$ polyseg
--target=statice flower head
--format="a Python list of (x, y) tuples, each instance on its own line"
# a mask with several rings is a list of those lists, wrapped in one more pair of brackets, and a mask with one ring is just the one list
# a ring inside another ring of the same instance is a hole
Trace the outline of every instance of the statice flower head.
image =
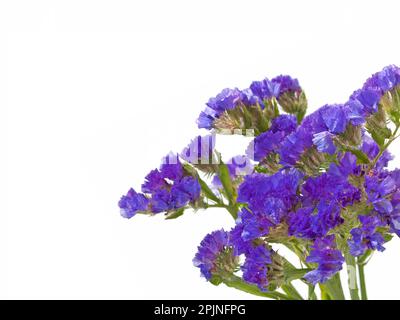
[(280, 75), (272, 79), (271, 83), (276, 83), (279, 87), (279, 96), (289, 91), (298, 92), (302, 90), (299, 84), (299, 83), (298, 79), (293, 78), (288, 75)]
[(203, 239), (193, 260), (194, 265), (200, 269), (201, 275), (205, 277), (205, 278), (210, 281), (213, 275), (223, 276), (224, 272), (232, 273), (237, 266), (237, 261), (230, 248), (229, 233), (223, 230), (218, 230), (209, 234)]
[(141, 211), (149, 213), (156, 213), (174, 211), (186, 206), (190, 203), (194, 203), (200, 197), (201, 189), (198, 178), (185, 171), (177, 155), (170, 154), (163, 158), (162, 164), (159, 169), (154, 169), (145, 177), (145, 181), (142, 185), (142, 192), (145, 194), (138, 194), (132, 188), (127, 195), (122, 197), (119, 203), (121, 209), (121, 213), (124, 217), (131, 218), (136, 212)]
[(232, 89), (227, 88), (223, 90), (215, 97), (210, 98), (206, 105), (207, 105), (207, 109), (201, 113), (198, 120), (198, 124), (199, 128), (211, 129), (215, 120), (219, 118), (224, 112), (235, 108), (241, 101), (245, 97), (241, 91), (238, 88)]
[[(380, 151), (380, 149), (378, 145), (372, 138), (368, 136), (364, 136), (363, 139), (362, 144), (360, 149), (368, 156), (371, 161), (373, 161)], [(382, 154), (381, 156), (376, 163), (374, 169), (380, 172), (381, 171), (388, 166), (389, 161), (393, 159), (393, 155), (387, 150), (385, 150)]]
[(307, 105), (307, 100), (305, 95), (302, 89), (299, 84), (298, 80), (291, 77), (287, 75), (281, 75), (273, 78), (271, 82), (277, 85), (279, 89), (279, 93), (276, 97), (279, 103), (285, 112), (297, 115), (297, 119), (301, 121), (306, 111)]
[(372, 215), (358, 216), (361, 223), (361, 227), (352, 229), (351, 232), (352, 238), (348, 242), (350, 253), (354, 256), (361, 256), (369, 249), (373, 250), (384, 251), (385, 249), (383, 245), (385, 241), (383, 235), (375, 230), (385, 225), (385, 224), (377, 215), (371, 214)]
[(262, 291), (267, 291), (269, 283), (268, 274), (269, 265), (273, 263), (272, 259), (271, 250), (267, 248), (264, 244), (260, 244), (256, 245), (252, 245), (245, 255), (246, 258), (244, 263), (241, 268), (243, 272), (243, 279), (247, 282), (257, 285)]
[(396, 66), (392, 65), (386, 67), (381, 71), (374, 74), (366, 81), (361, 89), (357, 90), (351, 95), (349, 100), (346, 104), (346, 112), (348, 117), (353, 125), (363, 124), (370, 115), (378, 112), (378, 106), (383, 96), (388, 92), (396, 87), (400, 84), (400, 69)]
[(256, 96), (262, 103), (263, 100), (270, 99), (273, 97), (277, 97), (279, 94), (280, 87), (279, 83), (270, 81), (268, 78), (263, 79), (265, 80), (259, 81), (254, 81), (250, 86), (251, 91), (255, 97)]
[(247, 150), (247, 154), (254, 152), (254, 160), (260, 161), (266, 157), (273, 152), (277, 153), (285, 137), (291, 133), (295, 130), (297, 126), (297, 122), (296, 118), (292, 115), (280, 115), (273, 119), (269, 130), (257, 136), (254, 140), (249, 146)]
[(392, 177), (388, 176), (382, 179), (376, 176), (367, 176), (365, 179), (365, 189), (368, 196), (368, 200), (373, 206), (375, 210), (383, 215), (389, 214), (393, 211), (393, 207), (391, 202), (388, 196), (396, 190), (396, 184)]
[(394, 65), (385, 66), (381, 71), (374, 74), (364, 83), (364, 88), (372, 88), (378, 90), (382, 96), (385, 92), (390, 90), (396, 86), (400, 83), (400, 68)]
[(299, 127), (292, 133), (285, 138), (279, 151), (280, 155), (281, 163), (286, 166), (292, 166), (297, 164), (301, 161), (305, 170), (309, 169), (313, 171), (313, 165), (315, 165), (317, 170), (319, 165), (327, 160), (326, 155), (334, 155), (337, 151), (337, 147), (335, 141), (344, 135), (349, 122), (345, 112), (345, 106), (340, 104), (334, 104), (332, 105), (325, 105), (305, 118)]
[(273, 175), (257, 174), (253, 174), (246, 177), (243, 183), (239, 186), (238, 195), (238, 202), (247, 203), (250, 210), (257, 213), (258, 212), (269, 215), (273, 215), (273, 212), (265, 212), (265, 209), (271, 199), (274, 198), (281, 200), (286, 209), (291, 208), (296, 202), (298, 198), (297, 195), (297, 191), (303, 175), (296, 169), (292, 169), (288, 170), (282, 170)]
[(301, 208), (289, 215), (289, 235), (293, 235), (300, 238), (313, 239), (326, 236), (328, 232), (337, 226), (343, 223), (343, 219), (340, 215), (340, 208), (335, 201), (321, 201), (318, 205)]
[(313, 263), (318, 264), (318, 267), (314, 270), (307, 273), (304, 277), (307, 281), (313, 284), (324, 283), (342, 269), (342, 265), (344, 262), (344, 258), (341, 253), (341, 251), (337, 249), (334, 235), (330, 235), (323, 238), (316, 239), (311, 249), (310, 255), (307, 257), (306, 261), (309, 263)]
[(133, 189), (131, 188), (126, 195), (122, 196), (118, 204), (121, 210), (121, 216), (128, 219), (132, 217), (138, 212), (143, 211), (147, 211), (149, 202), (145, 195), (138, 193)]
[(298, 171), (293, 169), (288, 171), (284, 170), (270, 176), (263, 174), (255, 174), (247, 176), (239, 188), (238, 195), (238, 202), (247, 203), (248, 208), (243, 208), (239, 215), (240, 222), (242, 226), (241, 236), (243, 240), (248, 241), (270, 234), (271, 228), (277, 228), (285, 221), (289, 213), (299, 200), (297, 192), (302, 176)]

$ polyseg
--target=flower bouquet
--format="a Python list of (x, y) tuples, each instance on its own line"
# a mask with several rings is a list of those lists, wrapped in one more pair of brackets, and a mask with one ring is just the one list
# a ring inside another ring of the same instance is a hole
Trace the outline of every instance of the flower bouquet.
[[(224, 208), (234, 218), (235, 226), (230, 230), (217, 230), (208, 234), (200, 244), (193, 261), (205, 278), (214, 285), (223, 284), (255, 295), (279, 300), (300, 299), (346, 299), (339, 274), (345, 264), (347, 269), (349, 296), (352, 300), (367, 299), (367, 294), (364, 269), (374, 252), (385, 250), (384, 246), (395, 234), (400, 235), (400, 170), (389, 170), (387, 166), (392, 157), (387, 149), (398, 136), (400, 125), (400, 68), (389, 66), (370, 77), (360, 89), (355, 91), (344, 104), (325, 105), (306, 117), (307, 99), (297, 80), (287, 75), (253, 82), (247, 90), (226, 89), (210, 100), (198, 119), (199, 128), (210, 130), (211, 134), (196, 137), (180, 154), (170, 154), (164, 158), (160, 167), (147, 174), (140, 194), (131, 188), (119, 201), (122, 217), (130, 218), (137, 214), (153, 215), (164, 212), (166, 219), (176, 219), (188, 209)], [(215, 148), (216, 134), (236, 134), (254, 137), (243, 155), (225, 160)], [(283, 247), (293, 252), (297, 258), (291, 261), (278, 249)], [(308, 287), (308, 294), (300, 294), (295, 284), (301, 282)]]

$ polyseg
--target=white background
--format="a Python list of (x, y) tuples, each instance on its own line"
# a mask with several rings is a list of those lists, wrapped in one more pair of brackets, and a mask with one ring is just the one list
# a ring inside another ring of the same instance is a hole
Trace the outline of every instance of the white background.
[[(372, 73), (389, 64), (400, 64), (399, 20), (400, 5), (398, 1), (170, 1), (0, 1), (0, 108), (1, 152), (0, 275), (0, 298), (102, 298), (119, 299), (176, 298), (220, 299), (251, 298), (248, 295), (223, 286), (215, 287), (205, 282), (191, 262), (197, 246), (206, 233), (222, 227), (229, 228), (234, 224), (227, 213), (218, 210), (186, 214), (178, 220), (164, 221), (162, 215), (152, 218), (141, 216), (128, 220), (120, 218), (117, 203), (120, 196), (132, 186), (138, 189), (147, 171), (158, 166), (161, 157), (171, 150), (179, 151), (197, 132), (195, 120), (208, 98), (226, 87), (247, 87), (251, 81), (286, 73), (298, 77), (308, 96), (311, 111), (326, 103), (343, 102)], [(399, 298), (400, 242), (397, 238), (387, 245), (386, 253), (378, 253), (367, 268), (370, 298)], [(247, 142), (227, 139), (219, 147), (231, 155), (242, 152)], [(391, 149), (398, 156), (393, 165), (399, 164), (398, 143)]]

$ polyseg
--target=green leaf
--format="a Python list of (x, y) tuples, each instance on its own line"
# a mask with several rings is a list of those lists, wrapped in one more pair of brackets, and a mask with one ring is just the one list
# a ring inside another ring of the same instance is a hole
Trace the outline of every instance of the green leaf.
[(345, 300), (345, 298), (342, 287), (339, 273), (335, 275), (324, 284), (324, 286), (327, 290), (330, 296), (335, 300)]
[(230, 205), (232, 205), (235, 203), (234, 194), (234, 190), (232, 182), (230, 176), (228, 167), (221, 161), (219, 165), (219, 170), (218, 175), (219, 177), (225, 192), (225, 194), (228, 200)]
[(313, 285), (309, 285), (308, 288), (308, 300), (317, 300), (317, 297), (315, 293), (315, 286)]
[(383, 236), (385, 242), (388, 242), (392, 240), (393, 236), (393, 235), (387, 233), (386, 232)]
[(201, 189), (206, 197), (211, 200), (217, 203), (220, 203), (220, 200), (213, 192), (209, 187), (205, 181), (204, 181), (199, 177), (198, 176), (198, 180), (200, 184), (201, 188)]
[(291, 269), (285, 269), (284, 274), (285, 272), (285, 278), (286, 282), (288, 282), (299, 279), (303, 278), (306, 273), (311, 271), (312, 269), (307, 268), (299, 269), (293, 269), (289, 268)]
[(224, 284), (228, 286), (257, 296), (269, 298), (277, 300), (291, 300), (291, 298), (290, 297), (286, 295), (276, 291), (272, 291), (264, 292), (262, 291), (255, 285), (250, 284), (243, 281), (240, 277), (234, 275), (230, 275), (229, 279), (223, 279)]
[(181, 216), (182, 215), (183, 215), (185, 208), (182, 208), (178, 209), (178, 210), (167, 213), (165, 220), (166, 218), (166, 220), (175, 219)]
[(296, 300), (304, 300), (303, 298), (297, 290), (292, 284), (283, 284), (281, 287), (284, 292), (290, 297)]

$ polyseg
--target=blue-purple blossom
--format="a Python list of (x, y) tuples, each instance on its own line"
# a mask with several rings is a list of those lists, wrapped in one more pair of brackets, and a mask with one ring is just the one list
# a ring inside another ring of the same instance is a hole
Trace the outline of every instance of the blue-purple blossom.
[(209, 234), (203, 239), (193, 260), (194, 265), (200, 269), (202, 275), (209, 281), (216, 270), (216, 266), (217, 260), (220, 255), (229, 245), (229, 234), (223, 230), (219, 230), (213, 232)]
[(149, 201), (148, 200), (143, 194), (138, 193), (133, 189), (131, 188), (125, 196), (122, 196), (118, 204), (121, 210), (121, 215), (125, 218), (130, 218), (134, 216), (137, 212), (141, 211), (145, 211), (147, 210)]
[(213, 126), (213, 122), (223, 113), (228, 110), (234, 109), (243, 99), (246, 99), (246, 95), (244, 95), (238, 88), (230, 89), (226, 88), (219, 93), (216, 97), (210, 98), (206, 105), (207, 105), (206, 110), (201, 113), (197, 121), (199, 128), (211, 129)]
[(154, 169), (145, 177), (145, 181), (142, 185), (142, 192), (145, 194), (138, 194), (132, 188), (126, 196), (122, 197), (119, 203), (121, 210), (121, 214), (125, 217), (130, 218), (138, 211), (157, 213), (171, 211), (179, 209), (195, 201), (200, 197), (201, 189), (199, 182), (197, 178), (186, 173), (182, 165), (177, 156), (169, 155), (163, 159), (163, 163), (159, 169)]
[(314, 134), (313, 140), (312, 140), (314, 144), (319, 152), (323, 152), (332, 155), (336, 152), (336, 148), (333, 142), (333, 134), (327, 131), (325, 131), (318, 133)]
[(288, 220), (289, 224), (289, 234), (301, 238), (312, 239), (324, 237), (330, 230), (344, 222), (340, 214), (340, 208), (336, 202), (321, 201), (317, 206), (313, 206), (301, 208), (295, 212), (291, 213)]
[(346, 104), (345, 109), (347, 117), (353, 125), (363, 124), (368, 116), (378, 111), (378, 105), (380, 100), (385, 93), (400, 84), (400, 69), (396, 66), (392, 65), (384, 68), (383, 70), (372, 75), (365, 83), (361, 89), (357, 90), (351, 95), (349, 100)]
[(268, 279), (268, 265), (272, 263), (271, 250), (261, 243), (260, 245), (252, 245), (246, 253), (245, 256), (245, 261), (241, 268), (243, 272), (243, 279), (248, 282), (256, 285), (263, 291), (267, 291), (269, 282)]
[(272, 120), (271, 126), (269, 130), (256, 137), (249, 147), (246, 152), (249, 156), (254, 151), (254, 160), (260, 161), (272, 152), (277, 152), (282, 144), (284, 138), (295, 130), (297, 126), (297, 121), (295, 116), (289, 115), (280, 115)]
[(297, 191), (303, 175), (296, 169), (291, 169), (289, 170), (282, 170), (273, 175), (269, 176), (264, 174), (253, 174), (245, 177), (244, 182), (239, 186), (238, 195), (238, 202), (247, 203), (250, 210), (254, 213), (259, 213), (268, 216), (271, 221), (275, 221), (275, 217), (279, 216), (283, 206), (274, 206), (274, 208), (267, 208), (273, 211), (265, 211), (272, 198), (280, 199), (285, 209), (288, 210), (297, 202), (298, 198)]
[(280, 86), (279, 83), (273, 82), (266, 78), (267, 79), (265, 79), (261, 81), (254, 81), (250, 86), (250, 88), (254, 96), (258, 97), (261, 102), (265, 99), (269, 99), (273, 97), (277, 97), (279, 94), (279, 90)]
[(298, 80), (287, 75), (281, 75), (272, 79), (271, 82), (278, 85), (279, 87), (279, 91), (278, 95), (275, 95), (278, 97), (284, 93), (289, 91), (296, 92), (302, 91)]
[(282, 144), (280, 151), (281, 163), (285, 165), (295, 165), (305, 151), (315, 145), (319, 151), (331, 154), (336, 153), (336, 148), (333, 142), (333, 136), (341, 134), (345, 131), (348, 121), (345, 116), (344, 105), (325, 105), (305, 118), (297, 130), (286, 137)]
[[(373, 139), (368, 136), (364, 136), (363, 139), (361, 147), (361, 151), (362, 151), (368, 156), (371, 161), (373, 161), (380, 151), (380, 149), (378, 145)], [(389, 151), (385, 150), (381, 156), (378, 160), (375, 166), (376, 170), (380, 171), (388, 166), (389, 161), (393, 159), (393, 157)]]
[(389, 214), (393, 211), (393, 207), (391, 201), (387, 197), (388, 195), (396, 190), (396, 185), (394, 180), (389, 176), (388, 176), (381, 180), (376, 176), (367, 176), (365, 179), (365, 187), (368, 197), (369, 202), (372, 203), (375, 210), (382, 214)]
[(348, 241), (350, 253), (354, 256), (360, 256), (365, 253), (367, 249), (382, 251), (386, 250), (383, 246), (385, 240), (381, 233), (377, 232), (376, 229), (377, 228), (385, 225), (379, 217), (375, 215), (369, 215), (365, 216), (358, 216), (361, 223), (361, 227), (352, 229), (351, 234), (352, 238)]
[(320, 238), (316, 239), (311, 249), (310, 255), (307, 257), (306, 261), (309, 263), (315, 263), (319, 266), (314, 270), (307, 273), (304, 277), (307, 281), (313, 284), (321, 283), (325, 282), (342, 269), (342, 265), (344, 262), (344, 258), (341, 253), (337, 248), (335, 243), (335, 239), (334, 235), (330, 235), (324, 238)]
[(390, 65), (385, 67), (381, 71), (374, 74), (364, 83), (364, 88), (369, 88), (376, 89), (382, 95), (396, 86), (400, 83), (400, 68), (394, 65)]

